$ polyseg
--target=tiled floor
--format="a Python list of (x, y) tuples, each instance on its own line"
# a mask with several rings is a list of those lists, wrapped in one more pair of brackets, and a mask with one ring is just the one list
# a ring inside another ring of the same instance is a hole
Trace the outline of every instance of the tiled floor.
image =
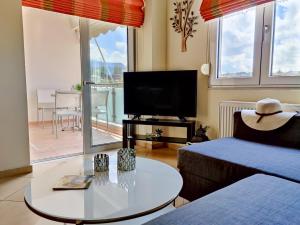
[[(81, 132), (76, 129), (74, 133), (72, 130), (60, 131), (57, 140), (54, 134), (52, 134), (52, 129), (50, 123), (46, 123), (45, 128), (43, 128), (37, 124), (29, 124), (30, 146), (30, 156), (32, 161), (61, 156), (73, 154), (82, 153), (83, 151), (83, 137)], [(101, 144), (110, 143), (118, 141), (121, 141), (121, 137), (98, 129), (93, 129), (93, 144)]]
[[(41, 218), (30, 211), (25, 205), (23, 201), (23, 189), (30, 180), (43, 175), (55, 167), (59, 164), (64, 163), (65, 160), (73, 160), (71, 159), (65, 159), (59, 160), (35, 164), (33, 166), (33, 172), (30, 174), (22, 176), (3, 179), (0, 179), (0, 225), (52, 225), (61, 224)], [(137, 155), (141, 157), (145, 157), (162, 161), (176, 168), (177, 162), (177, 151), (168, 149), (147, 150), (139, 149), (138, 148)], [(186, 202), (182, 199), (178, 198), (176, 201), (178, 207)]]

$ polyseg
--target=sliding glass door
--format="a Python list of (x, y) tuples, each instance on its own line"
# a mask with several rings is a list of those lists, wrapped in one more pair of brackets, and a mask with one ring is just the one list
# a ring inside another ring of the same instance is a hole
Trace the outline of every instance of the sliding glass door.
[(123, 73), (133, 68), (133, 42), (133, 32), (125, 26), (93, 20), (81, 19), (80, 26), (82, 70), (83, 86), (83, 120), (84, 152), (89, 153), (121, 147), (122, 135), (122, 119), (124, 118), (123, 87)]

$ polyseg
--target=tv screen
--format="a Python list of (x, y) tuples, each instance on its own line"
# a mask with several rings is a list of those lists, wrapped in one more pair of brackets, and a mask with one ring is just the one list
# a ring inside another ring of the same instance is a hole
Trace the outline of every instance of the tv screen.
[(156, 115), (167, 116), (190, 117), (196, 117), (197, 101), (197, 70), (190, 70), (188, 71), (166, 71), (144, 72), (128, 72), (124, 73), (124, 110), (125, 114), (140, 115)]

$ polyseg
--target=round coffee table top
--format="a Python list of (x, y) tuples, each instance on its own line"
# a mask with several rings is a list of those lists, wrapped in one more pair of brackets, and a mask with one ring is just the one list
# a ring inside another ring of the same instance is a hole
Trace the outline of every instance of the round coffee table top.
[(51, 190), (64, 175), (87, 175), (94, 174), (93, 169), (93, 160), (91, 156), (84, 156), (65, 161), (56, 167), (50, 172), (41, 177), (32, 179), (31, 183), (25, 188), (25, 203), (33, 212), (41, 216), (55, 221), (69, 223), (84, 224), (116, 222), (131, 219), (147, 215), (159, 210), (171, 204), (178, 195), (183, 185), (183, 181), (181, 176), (176, 169), (158, 161), (137, 157), (136, 170), (128, 172), (121, 172), (117, 170), (117, 164), (116, 155), (110, 156), (110, 168), (108, 172), (96, 174), (88, 190), (56, 191)]

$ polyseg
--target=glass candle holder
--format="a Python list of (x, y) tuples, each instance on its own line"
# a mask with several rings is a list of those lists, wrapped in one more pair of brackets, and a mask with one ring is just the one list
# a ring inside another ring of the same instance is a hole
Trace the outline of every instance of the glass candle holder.
[(95, 172), (104, 172), (109, 170), (109, 156), (106, 154), (97, 154), (96, 156), (95, 154), (94, 161), (94, 168)]
[(118, 170), (123, 171), (130, 171), (135, 169), (136, 165), (136, 153), (134, 149), (128, 148), (123, 148), (118, 151)]

